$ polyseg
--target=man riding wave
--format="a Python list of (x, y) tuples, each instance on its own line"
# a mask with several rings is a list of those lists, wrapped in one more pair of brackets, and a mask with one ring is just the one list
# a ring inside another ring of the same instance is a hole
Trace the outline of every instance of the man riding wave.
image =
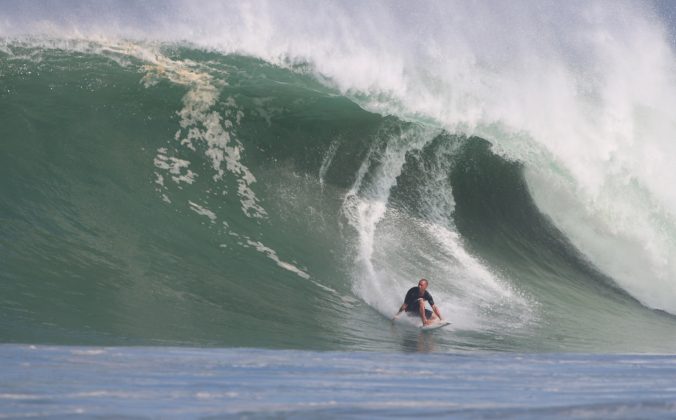
[[(393, 320), (397, 318), (400, 313), (404, 311), (411, 316), (420, 316), (423, 326), (428, 325), (435, 321), (442, 321), (443, 319), (439, 310), (435, 304), (433, 299), (430, 293), (426, 291), (429, 284), (427, 280), (423, 278), (418, 282), (418, 286), (408, 290), (403, 303), (398, 312), (394, 317)], [(425, 307), (425, 302), (429, 302), (433, 312)]]

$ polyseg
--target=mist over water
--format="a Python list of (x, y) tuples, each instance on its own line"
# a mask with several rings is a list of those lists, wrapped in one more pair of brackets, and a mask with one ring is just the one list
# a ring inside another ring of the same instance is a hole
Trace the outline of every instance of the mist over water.
[(2, 277), (5, 321), (0, 327), (3, 341), (186, 343), (250, 346), (377, 349), (407, 348), (414, 325), (391, 332), (388, 322), (406, 292), (421, 276), (431, 279), (431, 292), (456, 331), (439, 336), (437, 347), (490, 349), (673, 351), (676, 307), (676, 207), (673, 134), (676, 85), (670, 30), (656, 5), (630, 2), (509, 2), (430, 2), (422, 6), (403, 2), (240, 2), (236, 4), (177, 2), (110, 2), (94, 9), (86, 3), (3, 3), (0, 15), (1, 104), (10, 111), (3, 118)]

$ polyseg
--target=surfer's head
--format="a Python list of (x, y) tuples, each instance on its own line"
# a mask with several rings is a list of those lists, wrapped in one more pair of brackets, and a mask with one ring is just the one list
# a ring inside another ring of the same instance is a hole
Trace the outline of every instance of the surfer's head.
[(418, 285), (421, 291), (424, 292), (426, 289), (428, 285), (428, 280), (427, 280), (423, 278), (418, 282)]

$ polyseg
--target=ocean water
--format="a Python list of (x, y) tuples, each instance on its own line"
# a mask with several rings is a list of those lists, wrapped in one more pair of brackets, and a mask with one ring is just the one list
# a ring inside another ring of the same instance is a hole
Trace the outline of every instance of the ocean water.
[[(240, 402), (214, 414), (275, 416), (276, 410), (312, 416), (293, 404), (325, 402), (320, 385), (357, 387), (355, 376), (345, 382), (324, 365), (343, 359), (348, 372), (363, 371), (374, 383), (362, 393), (381, 395), (377, 408), (343, 393), (337, 396), (338, 411), (316, 411), (316, 415), (386, 416), (407, 388), (391, 380), (392, 393), (378, 394), (380, 363), (430, 364), (448, 380), (428, 401), (431, 411), (414, 402), (402, 416), (443, 414), (477, 416), (585, 416), (574, 404), (606, 406), (589, 416), (650, 417), (672, 413), (671, 355), (676, 351), (676, 176), (673, 166), (676, 98), (673, 7), (669, 2), (472, 2), (264, 2), (126, 2), (109, 0), (93, 6), (85, 2), (0, 2), (0, 340), (3, 363), (14, 379), (0, 379), (4, 394), (0, 415), (19, 416), (35, 413), (31, 398), (15, 404), (14, 394), (49, 400), (42, 415), (64, 415), (77, 405), (51, 387), (41, 388), (42, 377), (72, 369), (74, 393), (96, 388), (135, 358), (176, 365), (177, 388), (193, 393), (198, 369), (188, 358), (216, 359), (219, 380), (235, 382), (233, 392), (241, 396), (250, 375), (262, 374), (260, 410)], [(414, 321), (390, 324), (407, 290), (423, 277), (450, 327), (422, 337)], [(185, 417), (208, 415), (221, 399), (200, 404), (168, 399), (166, 406), (151, 403), (164, 386), (157, 381), (131, 410), (92, 411), (102, 400), (85, 400), (87, 415), (169, 416), (184, 403), (194, 407)], [(250, 357), (281, 361), (282, 369), (297, 369), (290, 359), (322, 359), (304, 372), (306, 383), (275, 401), (277, 365), (231, 377), (222, 371)], [(551, 387), (576, 383), (579, 389), (539, 394), (529, 401), (516, 387), (513, 393), (481, 369), (505, 363), (508, 376), (546, 386), (546, 378), (570, 367), (570, 375)], [(69, 355), (92, 350), (103, 376), (95, 377)], [(631, 379), (621, 389), (597, 379), (605, 375)], [(150, 362), (137, 379), (142, 382), (162, 370)], [(140, 384), (122, 380), (119, 392), (132, 396)], [(650, 367), (655, 376), (633, 368), (627, 360)], [(456, 381), (477, 390), (454, 394)], [(48, 369), (19, 368), (45, 359)], [(454, 408), (458, 398), (468, 401), (467, 412)], [(535, 365), (537, 377), (519, 376)], [(655, 398), (644, 395), (652, 380)]]
[(676, 408), (676, 357), (649, 355), (483, 353), (479, 352), (443, 354), (356, 352), (322, 352), (295, 350), (116, 347), (57, 347), (2, 345), (0, 350), (3, 360), (3, 379), (0, 383), (1, 418), (44, 417), (61, 418), (365, 418), (576, 418), (673, 418)]

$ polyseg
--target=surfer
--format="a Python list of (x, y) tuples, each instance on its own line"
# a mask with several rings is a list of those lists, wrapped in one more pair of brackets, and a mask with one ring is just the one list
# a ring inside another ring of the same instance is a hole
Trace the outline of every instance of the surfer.
[[(418, 282), (418, 286), (408, 290), (403, 303), (398, 312), (392, 320), (396, 319), (399, 314), (404, 311), (411, 316), (420, 316), (423, 323), (423, 325), (428, 325), (437, 320), (441, 321), (443, 320), (439, 310), (434, 303), (434, 301), (430, 293), (426, 291), (429, 282), (423, 278)], [(430, 304), (434, 312), (425, 308), (425, 304), (426, 300)]]

